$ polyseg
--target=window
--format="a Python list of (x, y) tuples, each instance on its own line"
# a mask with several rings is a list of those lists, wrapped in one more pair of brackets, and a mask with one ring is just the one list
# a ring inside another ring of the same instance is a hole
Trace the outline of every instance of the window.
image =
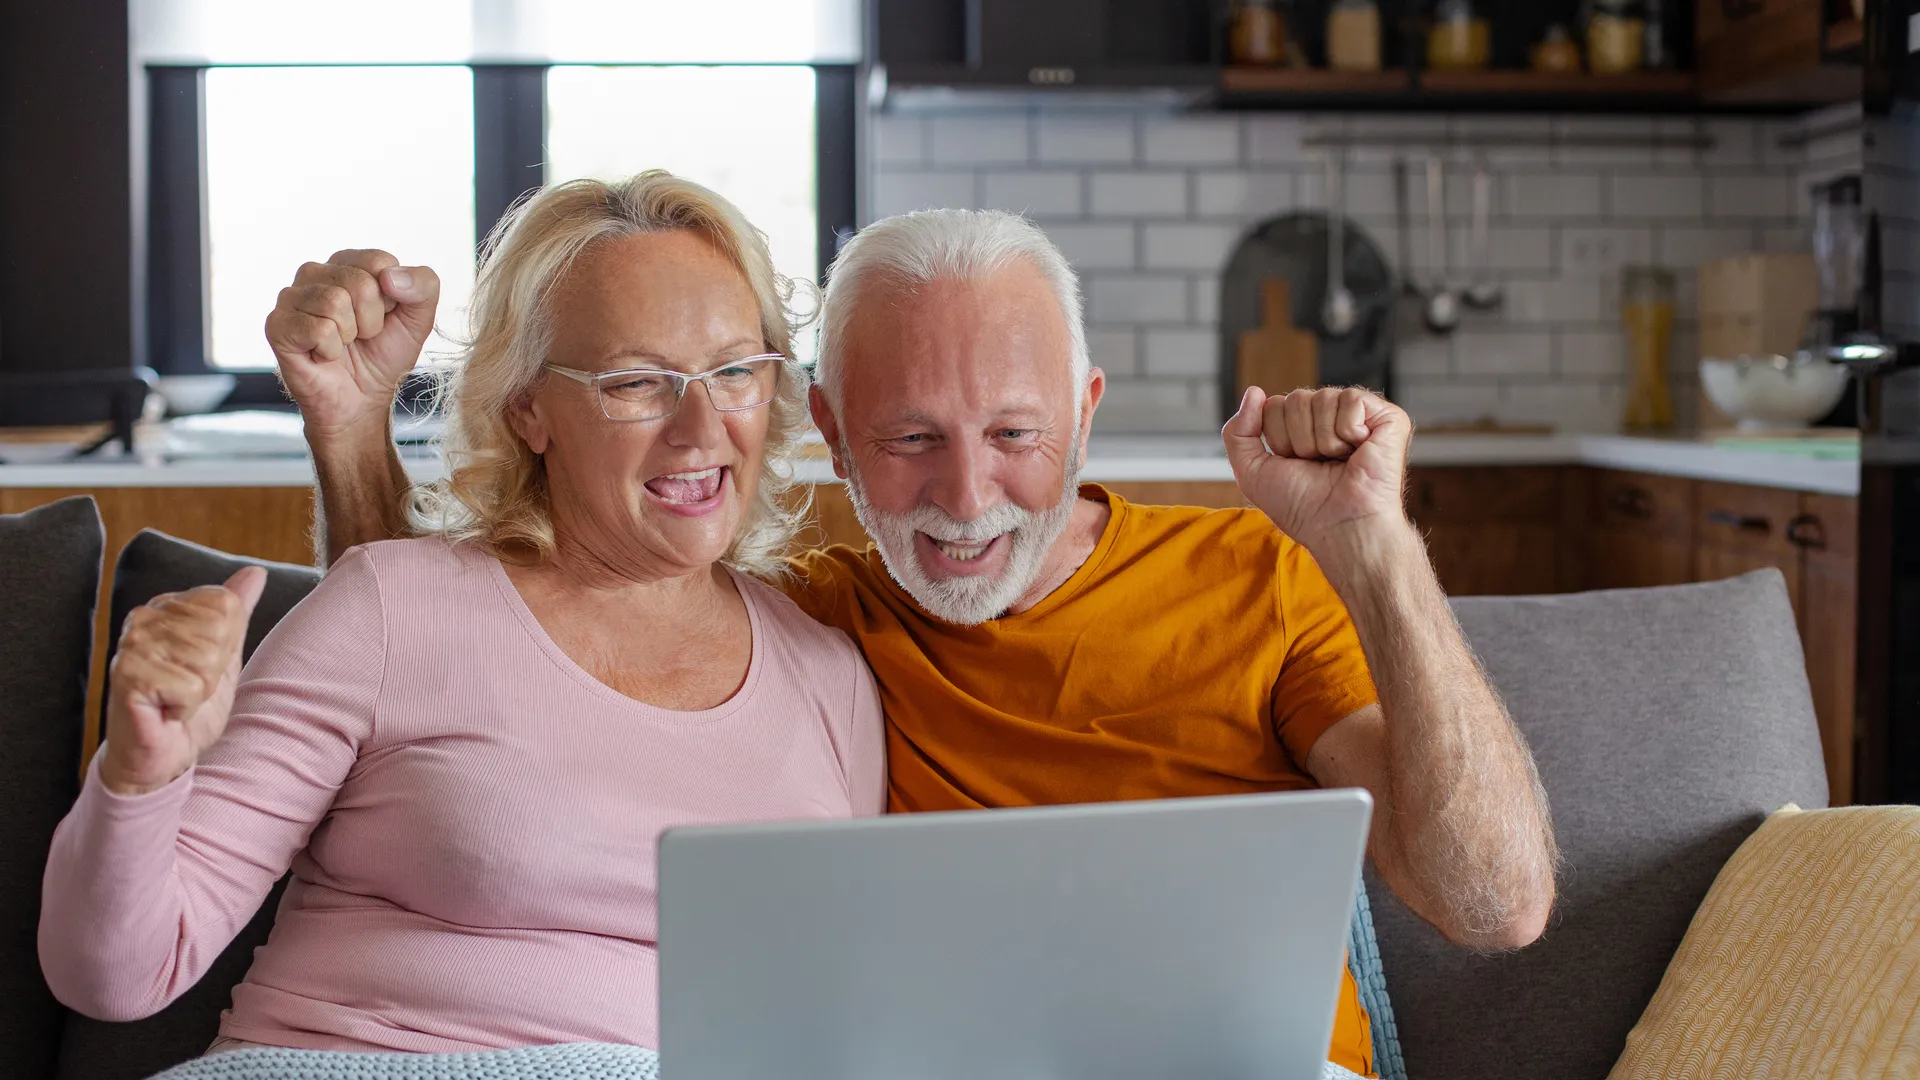
[[(819, 273), (819, 210), (816, 195), (816, 72), (807, 66), (665, 66), (631, 67), (555, 66), (546, 78), (546, 182), (583, 177), (613, 180), (650, 168), (664, 168), (715, 190), (733, 202), (767, 237), (776, 269), (797, 281), (816, 281)], [(795, 344), (804, 361), (811, 358), (812, 334), (802, 334)]]
[[(466, 66), (394, 66), (390, 67), (242, 67), (209, 69), (205, 75), (204, 114), (209, 364), (225, 368), (267, 368), (274, 363), (260, 330), (266, 316), (300, 264), (345, 248), (381, 247), (394, 253), (403, 263), (431, 265), (443, 281), (438, 320), (443, 330), (464, 337), (465, 312), (473, 284), (476, 243), (474, 168), (473, 74)], [(436, 334), (428, 353), (451, 351), (452, 343)]]

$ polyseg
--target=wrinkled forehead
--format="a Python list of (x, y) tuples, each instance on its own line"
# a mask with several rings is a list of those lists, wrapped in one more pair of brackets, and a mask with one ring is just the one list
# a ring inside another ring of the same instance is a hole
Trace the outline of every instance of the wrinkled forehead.
[(842, 406), (851, 413), (910, 410), (928, 416), (1017, 408), (1071, 413), (1078, 395), (1073, 378), (1072, 338), (1059, 304), (1042, 273), (1029, 263), (1018, 262), (971, 278), (944, 276), (928, 282), (877, 281), (868, 286), (847, 320), (840, 353)]

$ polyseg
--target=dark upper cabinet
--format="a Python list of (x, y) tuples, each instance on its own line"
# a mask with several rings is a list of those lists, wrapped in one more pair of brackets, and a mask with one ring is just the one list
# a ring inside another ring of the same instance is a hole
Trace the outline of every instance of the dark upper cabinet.
[(894, 84), (1065, 87), (1112, 87), (1210, 84), (1216, 76), (1212, 64), (1213, 10), (1207, 0), (873, 0), (877, 55)]
[(1825, 0), (1696, 0), (1696, 26), (1699, 90), (1706, 100), (1743, 103), (1813, 103), (1858, 99), (1862, 85), (1862, 71), (1859, 61), (1860, 25), (1846, 4)]

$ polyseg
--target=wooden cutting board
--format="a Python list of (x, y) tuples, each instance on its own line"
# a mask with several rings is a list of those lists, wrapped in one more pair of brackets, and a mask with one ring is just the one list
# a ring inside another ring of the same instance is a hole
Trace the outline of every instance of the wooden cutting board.
[(1294, 389), (1316, 387), (1320, 384), (1316, 335), (1296, 328), (1291, 323), (1290, 284), (1286, 279), (1269, 277), (1262, 281), (1262, 324), (1256, 328), (1243, 333), (1238, 344), (1236, 398), (1250, 385), (1258, 385), (1269, 394), (1281, 394)]

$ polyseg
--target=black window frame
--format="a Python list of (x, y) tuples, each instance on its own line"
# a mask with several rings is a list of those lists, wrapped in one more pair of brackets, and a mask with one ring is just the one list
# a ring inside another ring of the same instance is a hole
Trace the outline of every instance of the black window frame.
[[(274, 370), (218, 368), (209, 363), (210, 320), (207, 222), (204, 65), (148, 65), (145, 74), (148, 81), (147, 244), (144, 287), (147, 304), (144, 332), (149, 366), (160, 374), (234, 374), (239, 382), (223, 408), (293, 408)], [(473, 98), (476, 238), (482, 243), (509, 206), (544, 182), (547, 71), (555, 64), (473, 64)], [(818, 265), (822, 284), (831, 260), (856, 227), (858, 67), (846, 64), (815, 64), (815, 185)], [(403, 387), (403, 404), (414, 406), (425, 399), (429, 381), (418, 377)]]

